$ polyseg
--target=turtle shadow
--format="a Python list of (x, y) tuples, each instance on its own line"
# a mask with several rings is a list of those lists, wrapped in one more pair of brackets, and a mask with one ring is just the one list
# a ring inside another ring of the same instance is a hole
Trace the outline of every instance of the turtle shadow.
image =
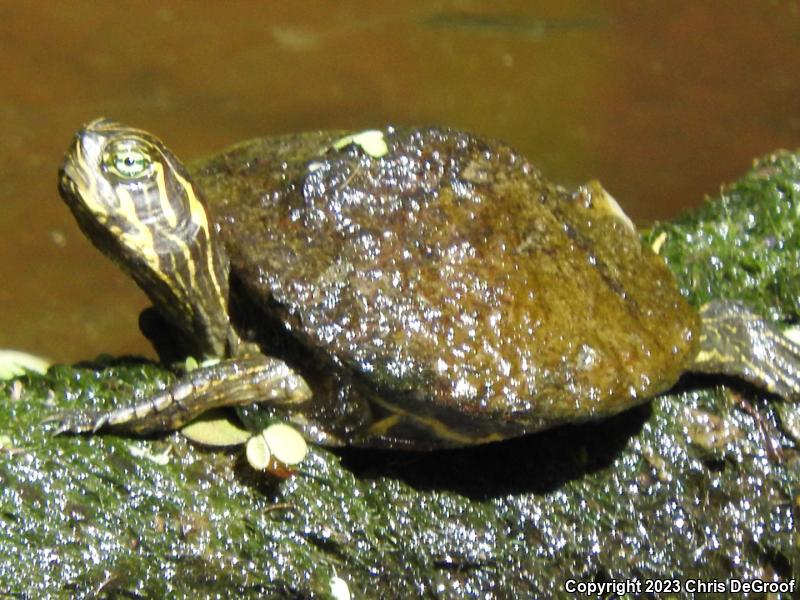
[(408, 452), (346, 448), (333, 450), (340, 456), (343, 465), (357, 477), (366, 479), (385, 477), (395, 478), (420, 491), (451, 491), (475, 500), (485, 500), (506, 495), (524, 493), (544, 494), (556, 490), (567, 482), (610, 466), (630, 439), (640, 431), (652, 412), (647, 403), (601, 421), (567, 425), (501, 442), (465, 448), (422, 452)]

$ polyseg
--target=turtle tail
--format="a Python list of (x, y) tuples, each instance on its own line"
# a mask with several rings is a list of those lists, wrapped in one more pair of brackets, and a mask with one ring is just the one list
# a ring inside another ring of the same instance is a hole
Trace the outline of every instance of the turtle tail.
[(697, 354), (690, 368), (694, 371), (729, 375), (743, 379), (769, 392), (788, 399), (800, 398), (800, 345), (796, 344), (775, 327), (740, 303), (728, 300), (715, 300), (704, 305), (700, 310), (702, 325)]

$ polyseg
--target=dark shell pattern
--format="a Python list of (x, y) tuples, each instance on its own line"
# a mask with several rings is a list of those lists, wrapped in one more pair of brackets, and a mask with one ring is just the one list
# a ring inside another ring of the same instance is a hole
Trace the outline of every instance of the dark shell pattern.
[(281, 322), (286, 334), (343, 370), (349, 371), (399, 406), (447, 420), (469, 419), (514, 434), (556, 424), (613, 414), (671, 387), (692, 359), (699, 322), (695, 311), (685, 303), (663, 261), (643, 244), (630, 223), (610, 209), (601, 188), (589, 185), (572, 192), (548, 183), (528, 161), (507, 146), (452, 130), (387, 128), (380, 132), (386, 150), (371, 153), (358, 143), (336, 144), (346, 132), (311, 133), (248, 141), (189, 167), (231, 258), (232, 270), (254, 303)]

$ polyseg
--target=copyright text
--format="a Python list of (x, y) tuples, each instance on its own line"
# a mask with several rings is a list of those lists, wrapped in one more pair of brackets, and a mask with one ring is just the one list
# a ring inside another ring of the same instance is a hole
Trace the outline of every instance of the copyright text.
[(591, 597), (611, 595), (622, 596), (629, 594), (693, 593), (713, 594), (734, 593), (793, 593), (796, 588), (796, 580), (781, 581), (747, 580), (735, 579), (715, 580), (664, 578), (665, 579), (632, 579), (612, 580), (604, 582), (580, 581), (573, 579), (566, 580), (564, 587), (566, 592)]

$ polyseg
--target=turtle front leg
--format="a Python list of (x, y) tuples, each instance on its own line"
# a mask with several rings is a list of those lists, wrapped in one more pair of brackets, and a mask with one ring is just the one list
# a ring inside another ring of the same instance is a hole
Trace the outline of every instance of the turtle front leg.
[(168, 388), (134, 404), (106, 411), (73, 411), (49, 417), (46, 421), (59, 423), (55, 434), (94, 432), (103, 429), (143, 434), (177, 429), (208, 410), (218, 407), (244, 405), (256, 402), (265, 402), (275, 406), (290, 407), (309, 400), (312, 394), (304, 379), (280, 360), (261, 356), (225, 360), (213, 365), (196, 369), (188, 373)]

